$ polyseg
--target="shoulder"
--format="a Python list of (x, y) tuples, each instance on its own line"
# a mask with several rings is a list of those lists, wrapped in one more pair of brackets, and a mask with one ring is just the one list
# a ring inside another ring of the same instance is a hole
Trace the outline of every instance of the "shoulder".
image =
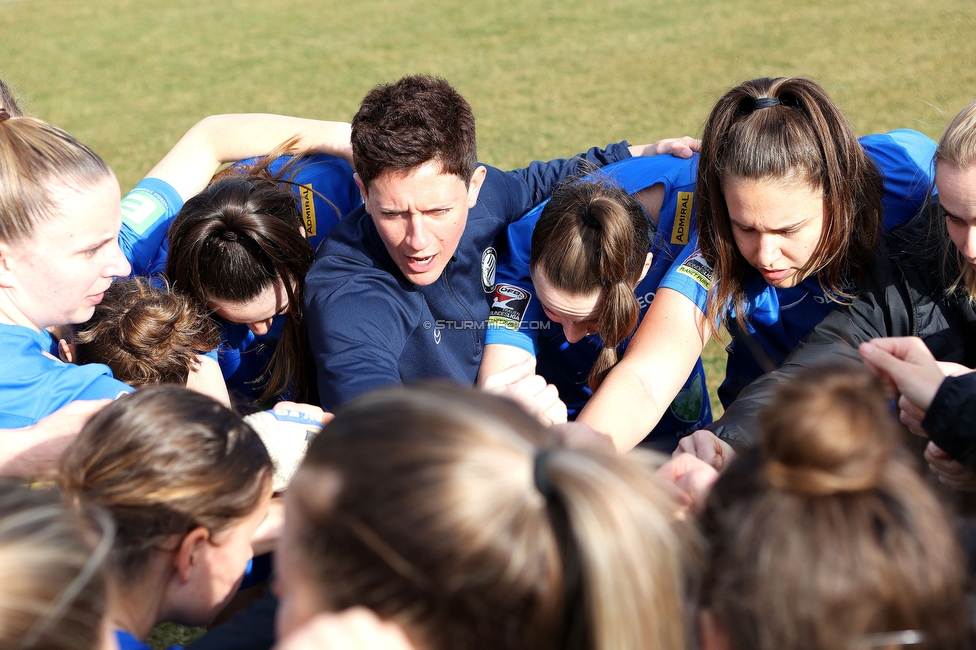
[(50, 336), (19, 326), (0, 325), (0, 354), (4, 359), (5, 378), (0, 388), (0, 426), (10, 426), (12, 422), (19, 421), (14, 427), (33, 423), (72, 401), (79, 399), (113, 399), (124, 393), (133, 391), (131, 387), (113, 378), (108, 366), (97, 364), (76, 365), (63, 362), (50, 355)]
[(121, 210), (124, 223), (138, 235), (142, 235), (155, 224), (166, 217), (175, 215), (183, 207), (183, 201), (178, 192), (167, 182), (161, 179), (148, 177), (141, 180), (139, 184), (123, 197), (121, 204)]

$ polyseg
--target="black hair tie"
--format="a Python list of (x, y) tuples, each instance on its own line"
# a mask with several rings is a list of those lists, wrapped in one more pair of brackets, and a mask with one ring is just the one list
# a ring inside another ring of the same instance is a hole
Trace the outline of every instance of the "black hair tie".
[(584, 206), (582, 214), (582, 223), (586, 226), (593, 229), (598, 230), (602, 228), (601, 224), (591, 213), (589, 209), (589, 204)]
[(222, 240), (229, 242), (235, 242), (238, 240), (238, 236), (236, 232), (230, 231), (223, 231), (220, 236)]
[(760, 98), (755, 98), (753, 102), (753, 109), (756, 110), (773, 107), (781, 104), (780, 99), (775, 97), (762, 97)]
[(11, 118), (11, 116), (9, 113), (4, 107), (0, 107), (0, 123), (1, 123)]
[(549, 449), (540, 449), (535, 453), (533, 464), (533, 476), (535, 485), (538, 490), (547, 500), (551, 500), (554, 495), (553, 487), (549, 480), (548, 473), (548, 462), (551, 452)]

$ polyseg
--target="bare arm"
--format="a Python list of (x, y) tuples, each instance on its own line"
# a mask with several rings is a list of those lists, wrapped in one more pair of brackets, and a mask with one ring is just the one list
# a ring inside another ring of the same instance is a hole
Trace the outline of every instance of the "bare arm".
[(197, 364), (191, 366), (186, 383), (186, 387), (211, 397), (227, 407), (231, 407), (229, 395), (219, 364), (216, 360), (204, 355), (196, 355)]
[(677, 291), (663, 288), (657, 292), (623, 358), (609, 374), (577, 418), (612, 438), (618, 451), (627, 451), (641, 441), (656, 425), (692, 371), (710, 335), (704, 316), (696, 304)]
[(533, 356), (525, 350), (514, 345), (496, 344), (487, 344), (484, 349), (478, 375), (478, 387), (485, 388), (486, 380), (497, 373), (524, 362)]
[(28, 480), (46, 479), (56, 470), (58, 462), (65, 448), (71, 443), (90, 417), (112, 400), (105, 400), (76, 401), (70, 403), (34, 424), (25, 428), (0, 430), (0, 476), (16, 477)]
[(266, 114), (230, 114), (207, 117), (194, 125), (146, 176), (162, 179), (174, 187), (185, 200), (202, 191), (222, 164), (265, 154), (294, 136), (300, 136), (299, 147), (344, 158), (351, 163), (350, 127), (348, 123), (323, 121)]

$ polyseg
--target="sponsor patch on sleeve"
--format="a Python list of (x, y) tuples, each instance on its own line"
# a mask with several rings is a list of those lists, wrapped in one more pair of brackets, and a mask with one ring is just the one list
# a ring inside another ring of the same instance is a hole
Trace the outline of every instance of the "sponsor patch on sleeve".
[(154, 193), (137, 188), (125, 195), (121, 203), (121, 211), (124, 222), (138, 235), (143, 235), (159, 219), (165, 215), (167, 206), (165, 202)]
[(302, 216), (302, 220), (306, 233), (306, 237), (309, 238), (316, 236), (316, 219), (313, 188), (311, 184), (298, 185), (300, 196)]
[(688, 242), (692, 208), (694, 196), (694, 192), (678, 192), (677, 202), (671, 236), (671, 244), (686, 245)]
[(677, 272), (689, 277), (702, 286), (706, 290), (710, 288), (712, 281), (712, 269), (705, 259), (700, 251), (697, 251), (688, 258), (677, 268)]
[(513, 330), (519, 330), (531, 298), (531, 294), (522, 288), (508, 284), (500, 283), (495, 286), (488, 322), (489, 326), (504, 327)]

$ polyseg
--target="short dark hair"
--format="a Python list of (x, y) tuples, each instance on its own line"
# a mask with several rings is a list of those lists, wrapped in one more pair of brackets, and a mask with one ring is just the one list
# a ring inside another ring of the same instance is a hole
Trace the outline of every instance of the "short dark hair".
[(474, 116), (469, 103), (444, 79), (427, 75), (411, 75), (391, 84), (379, 84), (365, 96), (352, 122), (352, 144), (354, 165), (367, 192), (372, 181), (385, 171), (392, 170), (405, 173), (429, 161), (440, 160), (445, 173), (457, 175), (468, 184), (477, 166), (477, 158)]

